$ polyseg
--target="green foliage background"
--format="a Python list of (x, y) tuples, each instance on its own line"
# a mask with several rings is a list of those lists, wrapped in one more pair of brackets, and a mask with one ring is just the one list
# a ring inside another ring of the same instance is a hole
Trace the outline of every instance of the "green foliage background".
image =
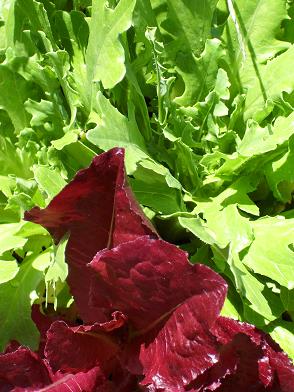
[(294, 5), (292, 0), (127, 0), (55, 0), (0, 0), (0, 321), (0, 348), (13, 338), (33, 348), (38, 346), (38, 332), (30, 316), (32, 303), (56, 309), (69, 307), (72, 301), (66, 282), (67, 267), (63, 258), (67, 238), (54, 247), (48, 233), (39, 226), (22, 221), (24, 211), (36, 205), (45, 207), (79, 169), (88, 165), (94, 155), (115, 146), (126, 147), (126, 163), (129, 180), (137, 198), (163, 238), (180, 246), (189, 252), (191, 261), (205, 263), (222, 275), (231, 287), (222, 313), (251, 323), (269, 332), (290, 357), (294, 358), (294, 218), (293, 201), (294, 179), (294, 79), (292, 75), (294, 60)]

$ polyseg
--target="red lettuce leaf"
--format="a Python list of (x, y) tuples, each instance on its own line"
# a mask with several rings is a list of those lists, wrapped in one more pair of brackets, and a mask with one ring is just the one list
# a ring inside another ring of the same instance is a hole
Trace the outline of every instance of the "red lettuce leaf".
[(229, 343), (219, 348), (220, 352), (218, 362), (211, 367), (199, 377), (186, 389), (189, 391), (195, 391), (199, 392), (206, 391), (233, 391), (237, 390), (241, 392), (255, 391), (258, 392), (265, 391), (265, 385), (262, 381), (259, 372), (259, 361), (263, 359), (263, 355), (261, 347), (255, 345), (247, 335), (239, 333)]
[(124, 166), (124, 150), (119, 148), (115, 148), (107, 152), (95, 157), (89, 168), (79, 171), (71, 182), (55, 197), (45, 209), (34, 208), (25, 214), (25, 219), (43, 225), (51, 234), (57, 243), (67, 232), (71, 232), (66, 251), (66, 258), (69, 265), (68, 283), (77, 305), (80, 316), (87, 323), (106, 321), (96, 308), (89, 306), (89, 294), (88, 290), (93, 272), (86, 266), (98, 251), (135, 238), (139, 236), (148, 234), (155, 235), (155, 231), (143, 214), (139, 206), (135, 200), (126, 182)]
[[(97, 323), (90, 326), (81, 325), (76, 327), (68, 327), (65, 322), (58, 321), (53, 323), (47, 333), (47, 342), (45, 350), (45, 355), (53, 371), (56, 372), (59, 370), (63, 372), (73, 373), (81, 371), (87, 371), (92, 368), (98, 366), (104, 369), (112, 367), (110, 363), (112, 359), (116, 358), (120, 350), (120, 345), (119, 334), (116, 335), (112, 332), (120, 328), (125, 324), (126, 318), (121, 312), (115, 312), (112, 320), (106, 323), (100, 324)], [(55, 349), (59, 346), (59, 350)]]
[(44, 351), (47, 338), (46, 334), (53, 322), (58, 321), (64, 321), (71, 326), (75, 324), (76, 317), (76, 313), (74, 309), (69, 308), (62, 312), (58, 311), (59, 312), (52, 312), (47, 314), (43, 314), (40, 309), (39, 305), (36, 304), (32, 306), (31, 316), (39, 331), (40, 335), (40, 339), (38, 351), (39, 354), (42, 358), (44, 355)]
[(97, 307), (102, 307), (104, 312), (112, 311), (117, 308), (126, 315), (131, 325), (133, 337), (136, 337), (126, 350), (125, 357), (127, 366), (132, 372), (145, 375), (144, 385), (154, 384), (155, 388), (165, 388), (169, 390), (178, 384), (178, 387), (189, 384), (194, 378), (212, 365), (217, 360), (218, 355), (215, 338), (207, 333), (220, 313), (226, 295), (227, 285), (221, 277), (206, 266), (198, 264), (193, 266), (188, 261), (185, 253), (176, 247), (161, 240), (152, 239), (146, 236), (110, 249), (99, 252), (90, 264), (93, 269), (98, 273), (97, 280), (92, 286), (91, 297)]
[(46, 387), (37, 392), (92, 392), (114, 392), (110, 385), (109, 388), (109, 382), (105, 378), (98, 367), (95, 367), (87, 372), (79, 372), (75, 374), (67, 374), (65, 375), (61, 373), (55, 376), (56, 381), (52, 383)]
[[(28, 391), (38, 384), (47, 391), (101, 391), (120, 392), (151, 391), (182, 392), (186, 391), (203, 392), (213, 391), (224, 392), (294, 392), (294, 368), (289, 359), (267, 335), (250, 325), (219, 316), (225, 298), (227, 286), (224, 280), (212, 270), (202, 264), (190, 265), (185, 253), (176, 247), (161, 240), (142, 213), (125, 181), (122, 149), (114, 149), (95, 158), (91, 166), (77, 174), (73, 181), (64, 188), (44, 210), (35, 208), (25, 215), (27, 219), (41, 224), (51, 232), (57, 243), (66, 232), (70, 233), (66, 254), (69, 265), (69, 284), (76, 301), (80, 316), (87, 325), (69, 325), (62, 321), (50, 322), (39, 320), (44, 345), (46, 340), (45, 360), (41, 349), (38, 357), (27, 349), (10, 347), (9, 352), (0, 356), (6, 371), (1, 375), (5, 388), (24, 388)], [(25, 380), (15, 373), (14, 362), (7, 363), (7, 355), (15, 356), (16, 363), (21, 362), (20, 369), (26, 369)], [(12, 374), (15, 380), (8, 377)]]
[(202, 318), (207, 326), (214, 322), (222, 307), (226, 294), (227, 286), (225, 282), (220, 276), (204, 265), (191, 265), (188, 261), (186, 253), (176, 247), (162, 240), (153, 239), (146, 236), (120, 245), (110, 250), (103, 250), (96, 255), (90, 265), (97, 273), (92, 283), (91, 298), (93, 303), (107, 313), (119, 310), (126, 315), (134, 330), (138, 333), (149, 329), (160, 320), (167, 316), (186, 301), (193, 299), (195, 307), (194, 312), (198, 319)]
[[(216, 337), (219, 343), (226, 345), (231, 344), (240, 334), (245, 335), (251, 339), (243, 347), (243, 352), (241, 345), (237, 346), (237, 350), (239, 355), (239, 364), (234, 376), (226, 380), (226, 389), (220, 389), (220, 391), (233, 391), (232, 386), (230, 390), (229, 385), (240, 384), (239, 391), (246, 391), (246, 385), (243, 380), (248, 378), (249, 373), (255, 365), (258, 369), (258, 379), (262, 384), (267, 389), (260, 389), (261, 391), (294, 392), (294, 368), (292, 363), (287, 356), (270, 337), (270, 336), (259, 330), (254, 326), (231, 319), (223, 317), (219, 317), (216, 322), (211, 331)], [(247, 361), (249, 353), (254, 351), (254, 347), (260, 350), (259, 357), (255, 360)], [(254, 391), (252, 382), (249, 387)], [(243, 390), (241, 384), (244, 383)], [(246, 367), (246, 361), (248, 362)]]
[(35, 388), (35, 390), (43, 387), (47, 385), (51, 382), (50, 376), (47, 368), (43, 361), (34, 353), (28, 349), (23, 347), (20, 347), (12, 352), (10, 352), (0, 355), (0, 391), (10, 391), (16, 388)]
[(48, 391), (53, 392), (120, 392), (142, 392), (146, 389), (139, 386), (137, 377), (133, 376), (122, 369), (118, 362), (110, 375), (106, 377), (104, 372), (99, 367), (95, 367), (86, 372), (80, 372), (73, 374), (58, 372), (53, 377), (53, 383), (38, 392)]
[[(201, 298), (192, 297), (184, 304), (176, 309), (165, 323), (159, 328), (135, 339), (125, 353), (126, 363), (127, 368), (132, 372), (139, 372), (145, 376), (141, 384), (147, 386), (155, 391), (159, 390), (168, 391), (181, 391), (203, 372), (218, 361), (218, 347), (214, 337), (207, 332), (209, 326), (205, 321), (205, 316), (200, 319), (197, 310), (198, 306), (202, 311), (204, 307), (200, 304)], [(205, 302), (207, 307), (214, 306), (210, 303)]]
[[(294, 367), (289, 359), (272, 340), (268, 335), (258, 330), (253, 326), (223, 317), (218, 317), (215, 322), (210, 328), (197, 329), (199, 321), (193, 318), (193, 313), (184, 308), (177, 320), (178, 308), (159, 332), (149, 339), (145, 336), (139, 343), (134, 340), (132, 350), (126, 353), (127, 359), (131, 360), (136, 347), (141, 368), (137, 367), (145, 377), (141, 384), (148, 386), (150, 391), (164, 391), (177, 392), (181, 391), (206, 392), (210, 391), (231, 392), (294, 392)], [(131, 370), (135, 370), (134, 365)]]

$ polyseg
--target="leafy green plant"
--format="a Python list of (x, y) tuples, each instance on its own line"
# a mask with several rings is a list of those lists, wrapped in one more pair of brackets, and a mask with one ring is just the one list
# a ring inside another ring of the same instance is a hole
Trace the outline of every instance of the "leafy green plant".
[(204, 262), (223, 276), (229, 284), (229, 294), (222, 313), (252, 323), (268, 332), (293, 359), (293, 308), (294, 269), (293, 240), (294, 224), (293, 201), (294, 180), (293, 173), (293, 81), (290, 72), (294, 57), (293, 2), (284, 0), (201, 0), (194, 2), (167, 0), (150, 1), (146, 0), (94, 1), (5, 0), (0, 3), (0, 258), (1, 325), (0, 344), (2, 350), (13, 338), (36, 349), (38, 342), (38, 332), (31, 319), (31, 304), (41, 304), (45, 310), (71, 307), (72, 299), (65, 282), (67, 270), (62, 251), (65, 243), (56, 250), (48, 233), (40, 227), (22, 220), (24, 212), (35, 205), (45, 207), (79, 169), (88, 166), (94, 155), (117, 146), (125, 148), (127, 173), (134, 193), (162, 237), (189, 252), (191, 262)]

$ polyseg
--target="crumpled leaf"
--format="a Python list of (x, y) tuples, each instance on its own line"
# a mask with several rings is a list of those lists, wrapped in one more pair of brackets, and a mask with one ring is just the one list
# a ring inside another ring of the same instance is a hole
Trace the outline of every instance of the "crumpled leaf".
[(92, 369), (87, 372), (79, 372), (75, 374), (69, 374), (56, 376), (56, 381), (42, 389), (42, 392), (68, 392), (69, 390), (72, 392), (91, 392), (94, 390), (98, 392), (112, 392), (108, 387), (108, 382), (101, 373), (100, 369), (97, 367)]
[[(161, 240), (153, 239), (145, 236), (120, 245), (113, 249), (100, 251), (89, 264), (99, 275), (94, 277), (91, 293), (91, 299), (97, 307), (102, 308), (108, 313), (115, 309), (120, 309), (127, 317), (133, 328), (139, 332), (148, 329), (161, 319), (166, 317), (182, 304), (191, 299), (195, 309), (194, 314), (198, 315), (205, 310), (200, 303), (205, 304), (206, 319), (207, 326), (216, 316), (222, 307), (226, 291), (226, 284), (223, 279), (207, 267), (202, 265), (190, 265), (187, 261), (187, 257), (185, 253), (176, 247)], [(195, 283), (196, 276), (198, 280), (198, 284)]]
[[(255, 174), (257, 171), (261, 170), (262, 166), (266, 164), (270, 157), (265, 153), (272, 152), (274, 158), (276, 158), (276, 154), (281, 153), (277, 156), (282, 156), (283, 152), (282, 147), (293, 134), (293, 122), (294, 114), (292, 113), (286, 117), (278, 117), (274, 124), (267, 127), (261, 127), (254, 121), (248, 121), (246, 130), (242, 140), (238, 142), (236, 151), (231, 154), (224, 154), (217, 151), (213, 153), (205, 155), (201, 161), (201, 164), (208, 168), (208, 172), (212, 171), (215, 178), (234, 179), (241, 174), (245, 176), (249, 173)], [(214, 169), (210, 170), (210, 166)]]
[(231, 391), (236, 386), (245, 391), (254, 386), (259, 387), (261, 391), (266, 387), (271, 391), (279, 390), (283, 392), (294, 390), (294, 385), (292, 381), (294, 374), (294, 368), (285, 354), (277, 350), (277, 345), (265, 334), (257, 330), (254, 326), (227, 318), (219, 317), (211, 332), (215, 335), (219, 343), (230, 345), (236, 341), (236, 352), (239, 357), (237, 364), (237, 368), (233, 375), (224, 380), (223, 386), (225, 390)]
[[(105, 332), (111, 331), (122, 326), (125, 322), (125, 317), (120, 312), (116, 312), (112, 321), (101, 324), (96, 323), (92, 326), (81, 326), (69, 328), (63, 321), (55, 321), (47, 332), (47, 341), (45, 349), (45, 354), (49, 361), (51, 367), (54, 372), (59, 371), (66, 373), (75, 373), (79, 371), (86, 371), (94, 367), (99, 366), (99, 368), (105, 367), (109, 367), (110, 360), (116, 356), (120, 348), (118, 342), (111, 335), (107, 336)], [(66, 357), (61, 352), (67, 353)], [(56, 350), (56, 347), (60, 347), (60, 350)]]
[(27, 388), (26, 390), (39, 389), (50, 383), (50, 378), (48, 370), (42, 360), (34, 353), (28, 349), (20, 346), (16, 351), (8, 352), (0, 356), (0, 389), (6, 391), (13, 390), (18, 387)]
[(111, 392), (108, 380), (106, 380), (99, 367), (95, 367), (86, 372), (80, 372), (73, 374), (64, 374), (60, 372), (53, 375), (48, 365), (33, 352), (26, 348), (20, 347), (16, 351), (8, 352), (0, 356), (0, 386), (1, 390), (9, 391), (12, 390), (18, 392), (25, 391), (32, 392), (38, 390), (54, 392), (80, 392), (107, 391)]

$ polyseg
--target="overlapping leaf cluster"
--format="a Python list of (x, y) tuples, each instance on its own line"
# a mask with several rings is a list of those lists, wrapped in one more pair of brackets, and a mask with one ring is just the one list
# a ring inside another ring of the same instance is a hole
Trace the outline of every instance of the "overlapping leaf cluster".
[(157, 233), (138, 206), (125, 178), (123, 149), (115, 148), (96, 157), (88, 169), (78, 172), (74, 179), (43, 209), (35, 207), (25, 214), (25, 218), (46, 227), (58, 244), (67, 232), (68, 240), (65, 253), (69, 269), (68, 282), (76, 304), (76, 312), (71, 319), (65, 314), (62, 319), (58, 314), (45, 316), (34, 306), (32, 316), (41, 334), (41, 342), (37, 354), (15, 342), (11, 342), (4, 354), (0, 355), (0, 389), (7, 391), (35, 391), (39, 390), (83, 392), (178, 391), (205, 392), (210, 390), (232, 392), (237, 388), (241, 391), (278, 392), (294, 392), (294, 367), (288, 357), (268, 336), (251, 325), (219, 316), (227, 291), (227, 285), (223, 278), (208, 267), (202, 264), (190, 265), (185, 252), (159, 238)]
[(195, 2), (168, 0), (151, 1), (145, 0), (95, 1), (3, 0), (0, 4), (0, 240), (0, 345), (2, 349), (13, 339), (34, 348), (38, 347), (38, 331), (31, 319), (31, 304), (42, 304), (45, 309), (69, 308), (73, 302), (66, 283), (67, 269), (64, 259), (65, 237), (57, 248), (46, 231), (22, 220), (24, 211), (36, 205), (44, 208), (79, 168), (87, 166), (95, 154), (116, 146), (126, 147), (126, 165), (133, 191), (163, 238), (179, 245), (189, 252), (191, 261), (205, 263), (221, 274), (229, 283), (229, 295), (223, 310), (224, 314), (252, 323), (269, 332), (293, 359), (294, 270), (293, 241), (294, 224), (293, 199), (294, 130), (292, 65), (294, 58), (293, 3), (285, 0), (202, 0)]

